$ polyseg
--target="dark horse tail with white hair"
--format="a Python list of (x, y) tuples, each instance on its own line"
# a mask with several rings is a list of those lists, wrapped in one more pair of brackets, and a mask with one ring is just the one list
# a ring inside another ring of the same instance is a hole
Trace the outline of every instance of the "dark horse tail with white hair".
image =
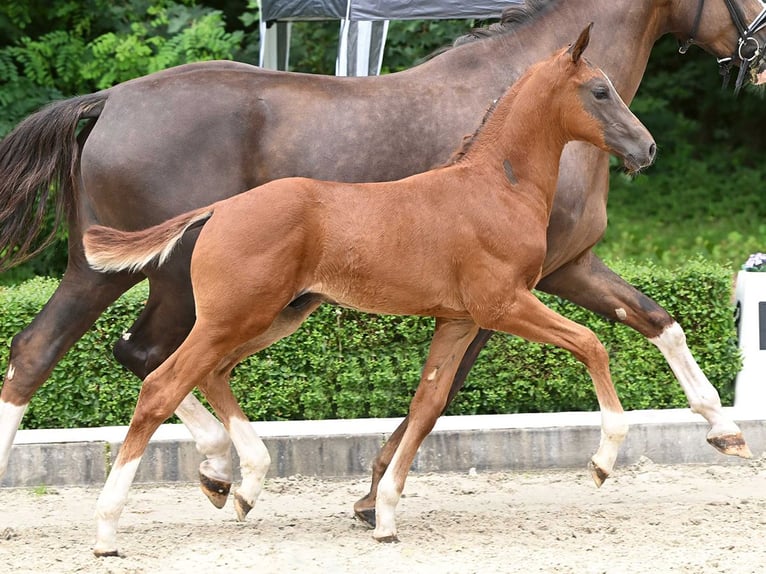
[[(28, 259), (50, 244), (58, 226), (74, 206), (74, 192), (78, 175), (79, 153), (76, 131), (81, 120), (97, 120), (108, 97), (105, 91), (51, 103), (23, 121), (0, 142), (0, 272)], [(54, 213), (54, 227), (46, 237), (38, 239), (50, 208)], [(87, 126), (82, 133), (89, 132)]]
[(210, 205), (202, 208), (182, 214), (153, 227), (138, 231), (128, 232), (98, 225), (90, 227), (83, 236), (83, 244), (87, 261), (94, 270), (105, 272), (114, 272), (127, 270), (133, 272), (139, 271), (154, 261), (159, 266), (163, 264), (188, 229), (198, 223), (203, 223), (212, 216), (213, 210)]

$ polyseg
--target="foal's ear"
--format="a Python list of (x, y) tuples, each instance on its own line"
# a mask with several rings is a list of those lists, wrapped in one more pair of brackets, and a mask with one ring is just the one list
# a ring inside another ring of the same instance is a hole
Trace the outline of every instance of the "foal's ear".
[(576, 42), (572, 45), (570, 47), (568, 51), (572, 56), (572, 60), (575, 64), (578, 63), (583, 52), (589, 44), (590, 34), (591, 28), (594, 26), (592, 21), (580, 34)]

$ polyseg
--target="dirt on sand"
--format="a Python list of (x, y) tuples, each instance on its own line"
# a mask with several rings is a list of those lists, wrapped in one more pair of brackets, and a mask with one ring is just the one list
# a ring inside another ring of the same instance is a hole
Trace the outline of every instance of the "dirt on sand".
[(352, 517), (352, 503), (367, 491), (368, 478), (334, 480), (303, 477), (270, 480), (246, 523), (237, 523), (230, 503), (222, 510), (213, 509), (195, 485), (134, 485), (119, 526), (120, 558), (95, 558), (91, 551), (95, 529), (93, 515), (99, 488), (0, 489), (0, 572), (17, 573), (203, 574), (264, 573), (485, 573), (659, 574), (766, 573), (766, 457), (755, 460), (722, 466), (656, 465), (646, 459), (630, 467), (619, 467), (601, 489), (596, 488), (586, 470), (410, 475), (397, 512), (400, 543), (382, 544), (373, 541), (370, 530)]

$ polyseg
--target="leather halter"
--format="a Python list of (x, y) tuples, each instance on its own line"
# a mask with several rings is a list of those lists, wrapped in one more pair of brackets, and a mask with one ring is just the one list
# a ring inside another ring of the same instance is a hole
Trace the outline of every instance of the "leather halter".
[[(720, 72), (723, 77), (723, 87), (727, 86), (729, 79), (731, 68), (735, 63), (739, 65), (739, 71), (735, 85), (735, 94), (739, 91), (744, 84), (748, 71), (757, 67), (758, 62), (763, 59), (763, 47), (754, 35), (766, 26), (766, 5), (750, 24), (746, 26), (744, 16), (734, 0), (724, 0), (732, 20), (738, 31), (739, 37), (737, 47), (731, 56), (718, 59)], [(684, 55), (691, 44), (695, 43), (695, 37), (699, 28), (704, 7), (705, 0), (700, 0), (698, 6), (691, 33), (688, 39), (680, 45), (679, 52)]]

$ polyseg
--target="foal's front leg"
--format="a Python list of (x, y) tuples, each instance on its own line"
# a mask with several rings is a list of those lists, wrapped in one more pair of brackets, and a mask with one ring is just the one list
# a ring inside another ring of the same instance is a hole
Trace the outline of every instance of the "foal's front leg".
[(690, 351), (682, 328), (661, 306), (629, 284), (605, 265), (594, 253), (588, 252), (585, 256), (558, 269), (541, 280), (537, 288), (546, 292), (558, 295), (611, 320), (622, 322), (646, 336), (663, 354), (685, 393), (692, 411), (704, 417), (711, 426), (706, 439), (711, 445), (724, 454), (750, 458), (751, 453), (737, 424), (723, 412), (719, 395), (698, 365)]
[(606, 349), (591, 330), (559, 315), (539, 301), (532, 293), (525, 289), (517, 289), (511, 314), (503, 316), (486, 316), (477, 318), (484, 327), (517, 335), (534, 342), (553, 344), (569, 351), (585, 365), (593, 381), (601, 413), (601, 439), (597, 452), (592, 456), (590, 464), (591, 473), (596, 484), (600, 486), (612, 471), (618, 454), (619, 448), (627, 433), (628, 427), (624, 413), (611, 379)]
[(395, 516), (395, 509), (401, 495), (407, 475), (420, 445), (425, 437), (429, 434), (439, 416), (444, 410), (456, 369), (468, 346), (478, 331), (476, 324), (469, 320), (455, 320), (437, 319), (435, 331), (419, 385), (411, 404), (406, 428), (388, 466), (379, 483), (375, 505), (376, 526), (372, 536), (379, 541), (389, 542), (397, 539)]

